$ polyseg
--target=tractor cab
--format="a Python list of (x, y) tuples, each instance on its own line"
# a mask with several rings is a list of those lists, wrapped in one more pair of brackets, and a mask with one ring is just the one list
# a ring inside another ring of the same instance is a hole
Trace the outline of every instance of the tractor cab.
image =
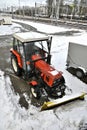
[[(32, 59), (33, 54), (34, 55), (38, 55), (42, 58), (39, 59), (42, 59), (48, 63), (49, 65), (51, 62), (51, 57), (50, 53), (51, 47), (51, 42), (52, 38), (42, 34), (34, 32), (24, 32), (22, 33), (15, 33), (13, 36), (13, 48), (10, 49), (11, 53), (11, 64), (14, 71), (17, 76), (19, 76), (23, 74), (24, 73), (25, 75), (31, 72), (34, 68), (33, 63), (34, 65), (35, 60)], [(37, 60), (39, 60), (38, 58)]]
[(31, 92), (33, 96), (39, 98), (42, 94), (42, 89), (43, 89), (50, 95), (54, 97), (63, 96), (65, 93), (65, 88), (66, 88), (65, 84), (65, 80), (63, 76), (61, 71), (56, 70), (55, 68), (50, 65), (51, 63), (51, 53), (50, 55), (51, 49), (51, 44), (52, 38), (46, 35), (34, 32), (24, 32), (22, 33), (15, 33), (13, 36), (13, 48), (10, 49), (11, 53), (11, 64), (14, 72), (17, 76), (21, 76), (25, 79), (27, 79), (30, 84), (31, 88)]

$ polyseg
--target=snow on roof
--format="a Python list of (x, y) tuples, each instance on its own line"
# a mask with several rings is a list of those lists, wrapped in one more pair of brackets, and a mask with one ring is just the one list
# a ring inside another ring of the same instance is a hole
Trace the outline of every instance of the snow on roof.
[(13, 34), (13, 38), (14, 37), (23, 43), (26, 42), (36, 41), (41, 40), (45, 40), (49, 39), (49, 35), (48, 37), (47, 35), (35, 32), (20, 32), (22, 33), (17, 33)]

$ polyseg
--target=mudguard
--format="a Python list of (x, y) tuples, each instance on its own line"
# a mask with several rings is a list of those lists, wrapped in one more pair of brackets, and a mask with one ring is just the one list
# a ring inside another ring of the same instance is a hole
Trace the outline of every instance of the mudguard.
[(18, 63), (19, 67), (22, 68), (23, 68), (23, 65), (21, 57), (19, 53), (15, 50), (11, 48), (10, 51), (10, 52), (16, 56)]

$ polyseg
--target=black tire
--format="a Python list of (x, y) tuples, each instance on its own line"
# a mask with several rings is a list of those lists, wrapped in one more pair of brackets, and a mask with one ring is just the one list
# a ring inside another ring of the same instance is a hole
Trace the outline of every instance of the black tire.
[(65, 89), (63, 90), (61, 90), (61, 96), (63, 97), (65, 94)]
[(85, 75), (82, 69), (78, 68), (77, 67), (75, 74), (79, 79), (82, 79), (84, 76)]
[(22, 70), (19, 66), (17, 60), (17, 59), (12, 53), (11, 58), (11, 65), (14, 72), (17, 76), (21, 76), (22, 74)]
[(36, 99), (40, 99), (41, 95), (40, 92), (37, 88), (37, 86), (32, 86), (30, 87), (32, 96)]

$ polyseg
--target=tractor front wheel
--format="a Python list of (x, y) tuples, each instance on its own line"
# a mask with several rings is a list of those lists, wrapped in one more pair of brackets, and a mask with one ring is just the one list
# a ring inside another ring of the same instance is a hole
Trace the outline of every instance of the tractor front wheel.
[(17, 60), (17, 58), (13, 55), (11, 55), (11, 65), (14, 72), (17, 76), (21, 76), (22, 74), (22, 70), (19, 66)]
[(39, 99), (40, 99), (41, 96), (40, 91), (41, 90), (38, 90), (37, 86), (31, 86), (31, 93), (34, 98)]

